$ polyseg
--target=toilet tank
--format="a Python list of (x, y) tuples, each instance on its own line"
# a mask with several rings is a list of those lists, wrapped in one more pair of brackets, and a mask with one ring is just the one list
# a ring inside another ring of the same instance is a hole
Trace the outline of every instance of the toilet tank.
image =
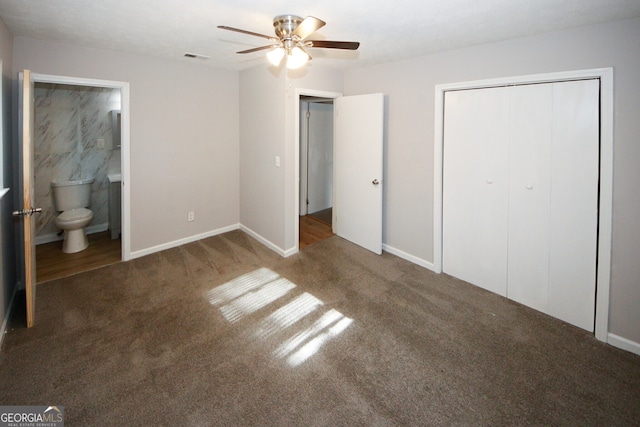
[(64, 181), (53, 181), (52, 185), (56, 210), (61, 212), (68, 210), (89, 207), (91, 199), (91, 189), (94, 179), (82, 179), (84, 180)]

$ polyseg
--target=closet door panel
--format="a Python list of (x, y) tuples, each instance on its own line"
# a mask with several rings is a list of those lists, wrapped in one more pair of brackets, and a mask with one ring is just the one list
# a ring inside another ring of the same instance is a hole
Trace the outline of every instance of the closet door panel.
[(546, 311), (548, 278), (550, 219), (549, 205), (551, 181), (550, 163), (551, 159), (552, 99), (552, 84), (537, 84), (511, 87), (511, 107), (509, 159), (508, 270), (508, 298), (512, 299), (540, 311)]
[(553, 84), (553, 109), (554, 113), (551, 170), (553, 184), (550, 201), (551, 225), (549, 280), (549, 301), (547, 313), (589, 331), (593, 331), (594, 325), (598, 211), (599, 127), (599, 80), (587, 80)]
[(447, 92), (445, 96), (443, 190), (443, 271), (449, 274), (501, 295), (506, 295), (507, 261), (505, 256), (507, 248), (507, 222), (508, 136), (509, 102), (508, 88), (496, 88)]

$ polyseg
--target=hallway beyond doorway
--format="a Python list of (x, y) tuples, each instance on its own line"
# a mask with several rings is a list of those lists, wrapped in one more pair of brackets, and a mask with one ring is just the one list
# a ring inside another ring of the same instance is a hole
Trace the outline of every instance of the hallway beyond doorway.
[(307, 246), (325, 239), (334, 235), (331, 224), (331, 208), (307, 215), (299, 217), (299, 249), (301, 250)]

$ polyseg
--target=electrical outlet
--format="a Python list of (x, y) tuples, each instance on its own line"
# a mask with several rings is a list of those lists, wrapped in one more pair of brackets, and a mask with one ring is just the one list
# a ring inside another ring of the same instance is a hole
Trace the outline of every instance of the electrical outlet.
[(97, 148), (103, 149), (104, 147), (105, 149), (105, 140), (103, 139), (97, 139)]
[(275, 156), (275, 165), (276, 167), (280, 167), (280, 156)]
[(191, 222), (195, 220), (195, 213), (193, 211), (189, 211), (191, 212), (188, 212), (188, 219), (187, 217), (188, 222)]

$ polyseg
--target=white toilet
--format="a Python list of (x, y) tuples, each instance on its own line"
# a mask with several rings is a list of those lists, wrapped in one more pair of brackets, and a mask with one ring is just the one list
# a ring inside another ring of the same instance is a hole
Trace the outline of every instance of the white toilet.
[(90, 205), (91, 193), (91, 189), (94, 179), (83, 179), (85, 180), (67, 181), (56, 181), (52, 182), (53, 191), (56, 210), (62, 212), (56, 219), (55, 223), (58, 228), (64, 231), (63, 253), (74, 253), (82, 251), (88, 247), (88, 240), (86, 234), (85, 227), (90, 223), (93, 218), (93, 212), (86, 208)]

